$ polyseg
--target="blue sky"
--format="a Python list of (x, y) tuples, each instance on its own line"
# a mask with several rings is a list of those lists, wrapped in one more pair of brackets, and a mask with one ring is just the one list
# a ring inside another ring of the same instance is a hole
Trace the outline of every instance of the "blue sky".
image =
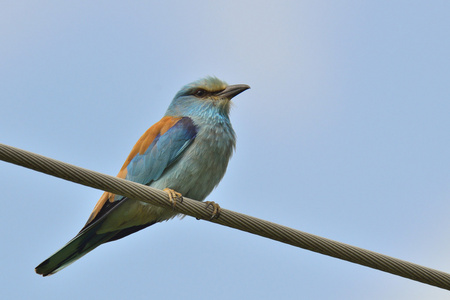
[[(253, 88), (235, 98), (231, 119), (238, 137), (237, 149), (221, 184), (209, 197), (223, 207), (450, 273), (450, 200), (450, 138), (450, 76), (449, 1), (201, 1), (63, 1), (5, 1), (0, 4), (0, 89), (0, 142), (114, 176), (139, 136), (163, 115), (173, 96), (184, 84), (212, 74), (230, 83), (247, 83)], [(2, 162), (0, 168), (3, 208), (0, 212), (2, 245), (0, 297), (7, 299), (125, 299), (244, 299), (448, 299), (448, 292), (431, 286), (188, 217), (156, 225), (124, 239), (100, 247), (58, 274), (44, 279), (34, 273), (34, 267), (71, 239), (86, 221), (101, 192)]]

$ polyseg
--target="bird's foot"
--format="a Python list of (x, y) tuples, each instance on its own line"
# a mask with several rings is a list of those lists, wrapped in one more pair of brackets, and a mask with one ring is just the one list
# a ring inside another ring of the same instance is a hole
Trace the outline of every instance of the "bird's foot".
[(212, 206), (213, 210), (210, 220), (219, 218), (221, 212), (221, 208), (220, 208), (219, 204), (216, 203), (212, 201), (205, 201), (206, 207), (206, 208), (210, 208), (208, 207)]
[(164, 190), (169, 196), (169, 201), (170, 201), (172, 205), (172, 209), (174, 210), (176, 206), (177, 202), (182, 203), (183, 201), (183, 197), (181, 193), (177, 192), (174, 190), (169, 188), (165, 188)]

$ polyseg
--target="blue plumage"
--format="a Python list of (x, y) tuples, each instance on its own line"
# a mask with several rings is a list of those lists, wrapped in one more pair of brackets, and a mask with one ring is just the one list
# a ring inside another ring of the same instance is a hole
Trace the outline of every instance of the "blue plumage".
[[(148, 185), (160, 189), (170, 189), (190, 198), (202, 201), (218, 184), (224, 175), (230, 158), (235, 147), (235, 134), (229, 118), (230, 100), (250, 87), (246, 85), (234, 85), (230, 86), (214, 77), (206, 77), (183, 87), (176, 95), (163, 118), (146, 131), (133, 148), (117, 176), (121, 178)], [(36, 272), (45, 276), (53, 274), (70, 264), (103, 243), (116, 240), (156, 223), (173, 218), (177, 214), (173, 211), (142, 202), (105, 192), (97, 203), (86, 224), (74, 238), (52, 256), (36, 267)]]
[(127, 174), (126, 179), (132, 181), (148, 185), (154, 181), (159, 179), (162, 174), (183, 152), (193, 141), (197, 133), (197, 128), (189, 117), (184, 117), (179, 121), (165, 133), (162, 136), (158, 135), (150, 145), (144, 154), (135, 156), (131, 161), (127, 168)]

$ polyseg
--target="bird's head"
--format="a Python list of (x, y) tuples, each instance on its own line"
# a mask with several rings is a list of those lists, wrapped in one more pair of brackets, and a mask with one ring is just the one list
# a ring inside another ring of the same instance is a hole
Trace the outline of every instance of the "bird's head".
[(230, 100), (237, 95), (250, 88), (248, 85), (243, 84), (229, 85), (215, 77), (207, 77), (191, 83), (185, 86), (176, 94), (165, 115), (174, 116), (209, 117), (217, 114), (228, 117), (230, 109)]

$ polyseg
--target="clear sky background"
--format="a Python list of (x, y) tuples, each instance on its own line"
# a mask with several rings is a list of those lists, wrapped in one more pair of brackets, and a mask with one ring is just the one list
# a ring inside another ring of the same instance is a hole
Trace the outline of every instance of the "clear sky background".
[[(450, 135), (450, 1), (14, 1), (0, 2), (0, 142), (114, 176), (140, 135), (162, 116), (179, 87), (207, 75), (215, 75), (231, 84), (244, 83), (253, 87), (235, 98), (231, 119), (238, 137), (237, 150), (221, 183), (208, 199), (218, 202), (223, 207), (450, 273)], [(100, 247), (56, 275), (44, 279), (34, 273), (34, 267), (70, 240), (81, 229), (102, 192), (6, 163), (0, 162), (2, 205), (0, 212), (1, 262), (0, 299), (450, 299), (448, 291), (189, 217), (156, 225), (124, 239)]]

